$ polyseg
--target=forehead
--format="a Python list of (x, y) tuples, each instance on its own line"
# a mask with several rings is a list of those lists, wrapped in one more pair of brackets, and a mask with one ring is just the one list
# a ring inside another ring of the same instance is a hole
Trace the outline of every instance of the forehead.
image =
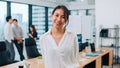
[(56, 9), (54, 13), (55, 15), (56, 13), (59, 14), (64, 15), (64, 10), (61, 8), (57, 9)]
[(15, 22), (17, 21), (12, 21)]

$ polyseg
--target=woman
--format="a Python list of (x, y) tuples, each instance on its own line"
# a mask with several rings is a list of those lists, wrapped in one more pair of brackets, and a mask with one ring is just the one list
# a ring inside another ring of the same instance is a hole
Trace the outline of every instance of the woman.
[(37, 37), (37, 33), (34, 25), (31, 25), (30, 28), (30, 33), (28, 34), (29, 38), (26, 38), (25, 41), (26, 48), (27, 52), (26, 50), (28, 58), (34, 58), (42, 55), (38, 52), (36, 41)]
[(69, 17), (69, 13), (68, 9), (64, 6), (62, 5), (57, 6), (53, 11), (52, 14), (52, 19), (53, 25), (52, 27), (48, 32), (41, 36), (40, 41), (41, 51), (43, 58), (45, 66), (45, 68), (79, 68), (78, 51), (78, 45), (76, 36), (72, 33), (67, 31), (66, 29), (66, 25), (67, 27)]
[(30, 33), (28, 33), (29, 38), (34, 38), (35, 41), (37, 38), (37, 33), (34, 25), (31, 25), (30, 28)]

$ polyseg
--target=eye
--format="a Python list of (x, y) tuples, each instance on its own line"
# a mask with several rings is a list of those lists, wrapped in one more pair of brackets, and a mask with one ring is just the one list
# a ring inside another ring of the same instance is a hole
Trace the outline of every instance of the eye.
[(56, 14), (55, 16), (58, 17), (60, 15)]
[(62, 18), (65, 18), (65, 16), (62, 16)]

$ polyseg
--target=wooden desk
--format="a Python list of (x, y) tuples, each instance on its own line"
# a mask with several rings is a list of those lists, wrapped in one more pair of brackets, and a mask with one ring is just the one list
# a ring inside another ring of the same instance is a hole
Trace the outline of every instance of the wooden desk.
[[(80, 68), (102, 68), (102, 65), (105, 65), (102, 63), (107, 63), (108, 65), (112, 65), (113, 60), (112, 62), (113, 56), (113, 49), (107, 48), (102, 48), (100, 49), (104, 52), (101, 52), (99, 56), (93, 57), (88, 57), (90, 58), (82, 56), (81, 57), (80, 55), (79, 60), (87, 59), (83, 61), (78, 62), (80, 63)], [(22, 65), (26, 66), (26, 65), (30, 64), (30, 67), (28, 68), (44, 68), (44, 66), (43, 61), (37, 58), (32, 58), (34, 59), (30, 59), (16, 63), (7, 65), (5, 66), (0, 67), (1, 68), (18, 68), (18, 66), (22, 64)], [(108, 58), (108, 61), (105, 60), (104, 62), (104, 59)]]
[(80, 62), (80, 68), (102, 68), (103, 65), (109, 65), (109, 66), (113, 64), (113, 49), (107, 48), (102, 48), (101, 47), (100, 52), (99, 54), (101, 55), (94, 57), (89, 57), (89, 58), (85, 56), (83, 57), (80, 56), (80, 60), (85, 59), (87, 60), (81, 61)]
[(108, 65), (109, 66), (113, 64), (113, 49), (111, 48), (102, 48), (100, 49), (106, 51), (101, 54), (102, 60), (102, 65)]
[[(45, 68), (44, 67), (43, 61), (37, 58), (32, 58), (34, 59), (28, 59), (24, 61), (19, 62), (7, 65), (0, 67), (1, 68), (19, 68), (20, 65), (24, 66), (24, 68)], [(29, 67), (27, 67), (27, 66), (28, 66)]]

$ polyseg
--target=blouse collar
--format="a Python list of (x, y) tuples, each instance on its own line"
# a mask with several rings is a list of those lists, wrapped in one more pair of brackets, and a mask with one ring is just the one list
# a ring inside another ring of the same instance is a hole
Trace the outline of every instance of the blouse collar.
[[(47, 34), (51, 35), (51, 30), (53, 29), (49, 29), (47, 33)], [(65, 36), (68, 32), (67, 29), (65, 29), (65, 34), (64, 32)]]

